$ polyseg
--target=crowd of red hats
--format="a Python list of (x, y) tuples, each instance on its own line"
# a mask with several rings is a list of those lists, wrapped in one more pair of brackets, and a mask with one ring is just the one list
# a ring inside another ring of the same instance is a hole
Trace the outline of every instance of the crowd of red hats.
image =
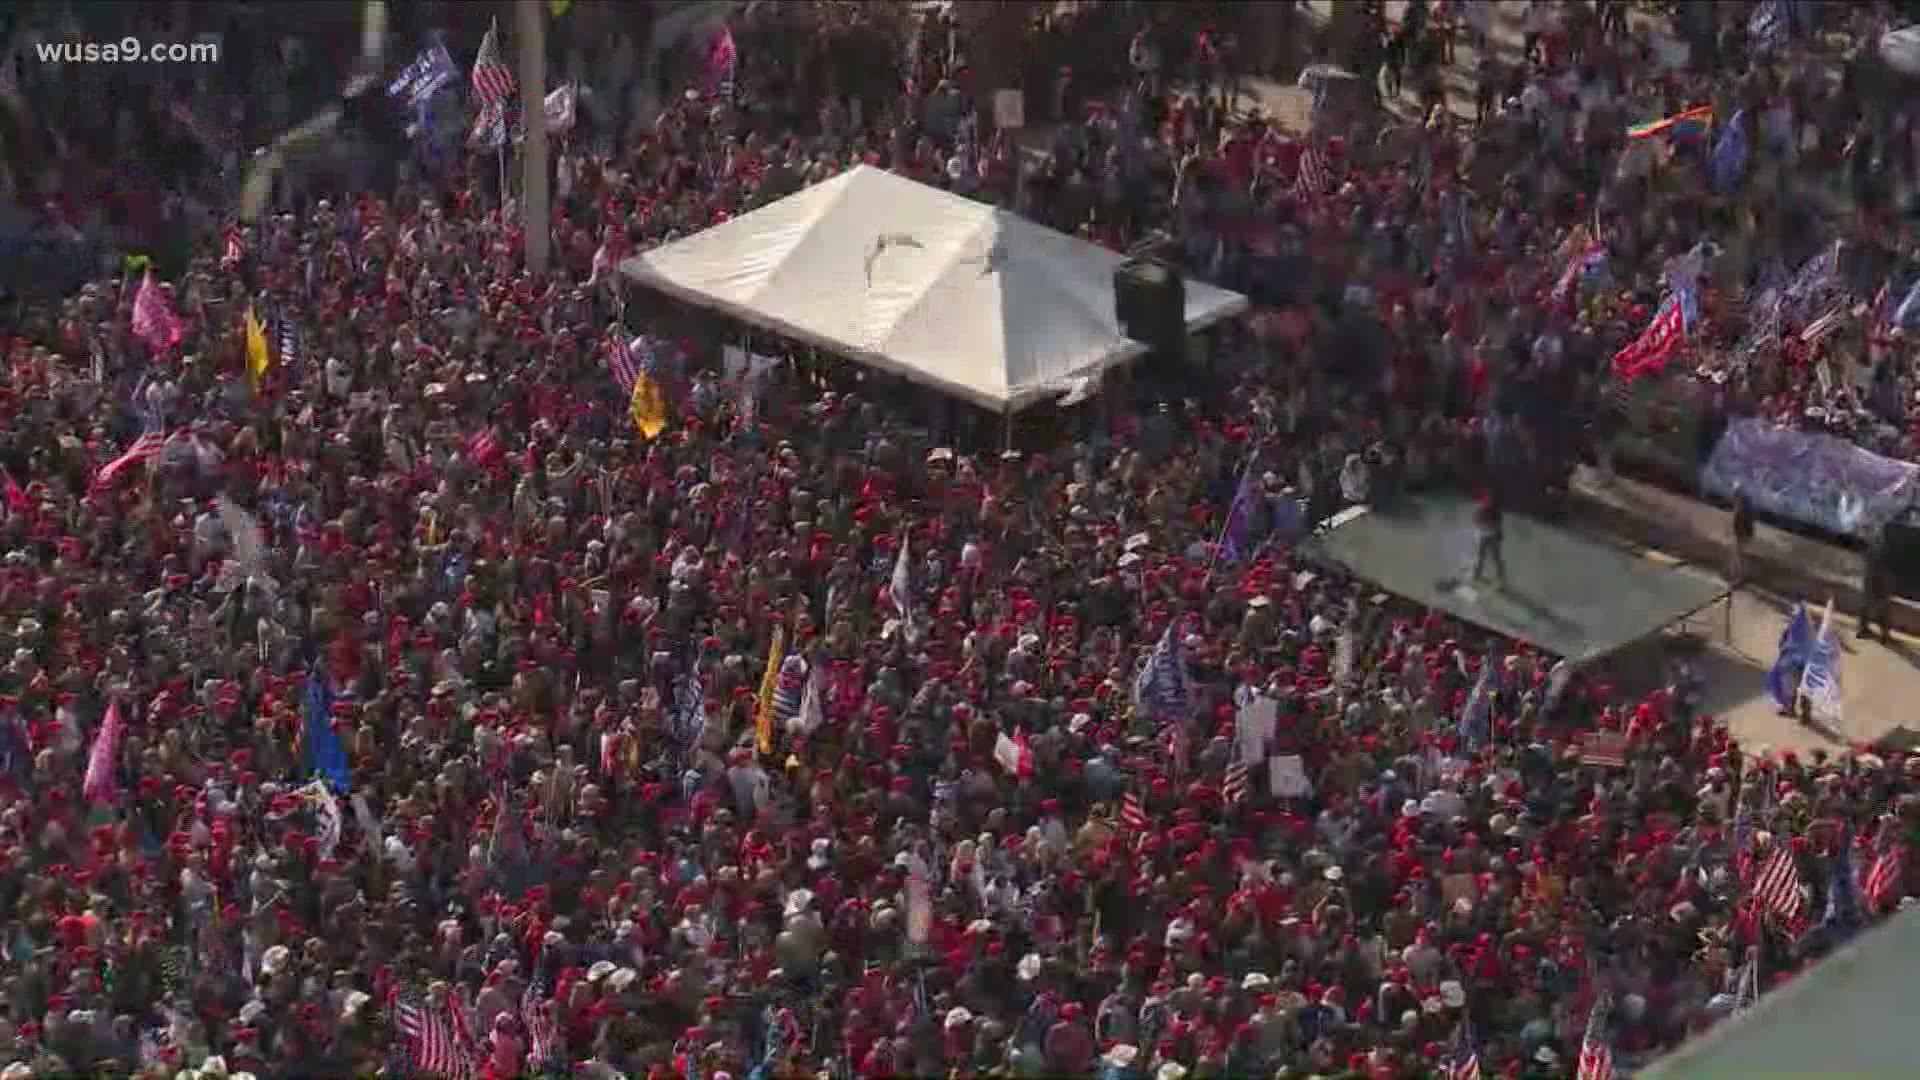
[[(1068, 125), (1032, 192), (1006, 139), (969, 153), (901, 118), (820, 117), (836, 134), (768, 137), (723, 103), (676, 100), (652, 136), (611, 156), (562, 150), (553, 274), (526, 273), (517, 223), (490, 198), (488, 170), (285, 210), (207, 244), (186, 272), (148, 294), (180, 320), (177, 343), (156, 349), (135, 332), (141, 275), (114, 275), (24, 317), (7, 347), (0, 397), (0, 653), (0, 907), (6, 914), (0, 1077), (388, 1075), (1349, 1077), (1568, 1076), (1589, 1038), (1627, 1064), (1651, 1060), (1906, 902), (1920, 756), (1744, 752), (1698, 704), (1685, 668), (1652, 694), (1624, 696), (1601, 670), (1554, 681), (1554, 661), (1295, 558), (1302, 529), (1336, 507), (1425, 486), (1519, 489), (1550, 482), (1583, 447), (1565, 403), (1588, 400), (1627, 319), (1552, 301), (1557, 240), (1595, 209), (1649, 232), (1617, 249), (1616, 277), (1651, 282), (1695, 193), (1681, 181), (1579, 191), (1568, 177), (1606, 175), (1619, 108), (1559, 94), (1551, 65), (1471, 143), (1439, 121), (1404, 143), (1331, 155), (1327, 190), (1303, 190), (1273, 143), (1195, 107), (1166, 110), (1136, 175), (1123, 132), (1146, 116), (1121, 102)], [(1162, 408), (1115, 403), (1044, 454), (937, 445), (897, 386), (804, 356), (729, 382), (700, 327), (612, 284), (611, 261), (828, 175), (863, 158), (937, 179), (974, 167), (970, 188), (1072, 229), (1138, 231), (1181, 159), (1198, 169), (1173, 215), (1192, 270), (1251, 286), (1286, 271), (1266, 315), (1218, 337), (1208, 387)], [(672, 408), (659, 437), (637, 434), (607, 364), (616, 310), (647, 336)], [(1598, 38), (1586, 73), (1638, 86), (1648, 58)], [(1138, 693), (1140, 673), (1175, 656), (1180, 694)], [(272, 361), (249, 378), (249, 311)], [(1588, 754), (1594, 733), (1620, 737), (1618, 763)], [(102, 478), (148, 432), (150, 451)], [(1238, 524), (1228, 509), (1255, 459)]]

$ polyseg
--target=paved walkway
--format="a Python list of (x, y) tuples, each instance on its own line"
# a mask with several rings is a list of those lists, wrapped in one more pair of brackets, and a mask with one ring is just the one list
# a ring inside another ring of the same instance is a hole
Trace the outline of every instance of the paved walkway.
[[(1859, 554), (1791, 531), (1760, 524), (1749, 555), (1747, 577), (1754, 584), (1687, 621), (1685, 629), (1710, 645), (1702, 661), (1707, 713), (1724, 718), (1745, 747), (1806, 750), (1877, 741), (1900, 728), (1920, 729), (1920, 637), (1920, 605), (1900, 600), (1893, 605), (1894, 639), (1889, 645), (1853, 640), (1859, 597)], [(1687, 563), (1724, 574), (1731, 513), (1682, 493), (1626, 478), (1605, 482), (1596, 471), (1582, 467), (1573, 480), (1571, 526), (1664, 563)], [(1835, 602), (1834, 624), (1842, 638), (1843, 715), (1837, 723), (1811, 728), (1781, 714), (1764, 688), (1764, 671), (1774, 660), (1781, 635), (1795, 602), (1804, 602), (1817, 619), (1829, 597)]]

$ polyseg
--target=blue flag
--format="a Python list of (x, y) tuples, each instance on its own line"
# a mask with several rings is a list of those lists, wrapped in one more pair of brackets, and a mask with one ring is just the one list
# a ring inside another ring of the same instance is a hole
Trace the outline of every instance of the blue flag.
[(1832, 604), (1830, 600), (1819, 628), (1815, 629), (1798, 690), (1808, 701), (1811, 713), (1816, 718), (1826, 720), (1839, 719), (1842, 701), (1840, 678), (1840, 650), (1837, 637), (1831, 625)]
[(1184, 716), (1188, 699), (1188, 680), (1180, 644), (1176, 636), (1176, 623), (1170, 623), (1135, 680), (1133, 699), (1136, 710), (1143, 714), (1159, 716), (1163, 718)]
[(315, 773), (324, 778), (336, 792), (344, 792), (350, 787), (350, 771), (346, 751), (331, 723), (332, 709), (336, 697), (329, 683), (316, 666), (310, 669), (305, 694), (305, 738), (308, 760)]
[(1765, 673), (1765, 687), (1781, 709), (1791, 709), (1798, 690), (1800, 670), (1806, 665), (1813, 644), (1813, 627), (1803, 604), (1797, 606), (1780, 639), (1776, 659)]
[(404, 98), (409, 105), (417, 109), (420, 104), (459, 75), (458, 69), (444, 45), (436, 43), (427, 47), (389, 84), (389, 96)]
[(1743, 179), (1749, 156), (1745, 109), (1736, 111), (1726, 125), (1709, 154), (1707, 169), (1710, 187), (1716, 194), (1726, 194), (1738, 189)]
[(1255, 496), (1252, 480), (1253, 461), (1249, 462), (1243, 473), (1230, 506), (1219, 549), (1220, 561), (1230, 564), (1236, 564), (1246, 557), (1250, 528), (1250, 518)]

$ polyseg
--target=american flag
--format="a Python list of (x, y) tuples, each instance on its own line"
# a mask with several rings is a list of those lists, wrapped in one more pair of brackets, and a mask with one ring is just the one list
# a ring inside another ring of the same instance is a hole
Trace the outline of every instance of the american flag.
[(1780, 843), (1762, 866), (1753, 885), (1753, 895), (1764, 911), (1774, 914), (1788, 933), (1796, 937), (1805, 931), (1808, 919), (1806, 898), (1803, 893), (1798, 865), (1789, 846)]
[(504, 147), (507, 136), (507, 105), (517, 88), (513, 73), (503, 61), (499, 44), (496, 21), (489, 28), (474, 62), (470, 76), (473, 95), (479, 106), (479, 112), (470, 138), (472, 142), (495, 147)]
[(631, 396), (638, 377), (639, 369), (631, 347), (623, 330), (617, 327), (611, 331), (607, 344), (607, 366), (625, 396)]
[(109, 487), (120, 474), (135, 466), (157, 459), (165, 448), (166, 438), (157, 430), (150, 430), (138, 437), (125, 453), (103, 467), (96, 475), (91, 486), (92, 491), (102, 491)]
[(1587, 1025), (1580, 1052), (1575, 1080), (1614, 1080), (1615, 1073), (1612, 1049), (1607, 1036), (1607, 1019), (1611, 1003), (1603, 996), (1590, 1011)]
[(1303, 202), (1315, 201), (1331, 187), (1332, 177), (1323, 152), (1316, 146), (1309, 144), (1304, 148), (1299, 160), (1296, 183), (1296, 195)]
[(544, 1011), (550, 992), (547, 976), (538, 972), (529, 984), (520, 1005), (521, 1017), (527, 1029), (529, 1041), (529, 1064), (542, 1065), (556, 1058), (560, 1047), (560, 1030), (553, 1018)]
[(402, 995), (396, 988), (391, 999), (390, 1011), (395, 1032), (404, 1047), (413, 1066), (417, 1071), (452, 1078), (462, 1078), (470, 1076), (473, 1062), (459, 1035), (461, 1025), (454, 1005), (448, 1001), (442, 1010), (433, 1010), (409, 993)]
[(1896, 905), (1903, 891), (1908, 846), (1903, 843), (1887, 843), (1883, 842), (1880, 851), (1872, 863), (1865, 878), (1864, 889), (1868, 907), (1871, 911), (1880, 912)]
[(1121, 824), (1129, 830), (1140, 831), (1147, 828), (1149, 820), (1144, 806), (1136, 793), (1128, 792), (1123, 796), (1120, 814)]
[(503, 62), (498, 36), (497, 19), (490, 27), (482, 42), (471, 71), (471, 84), (474, 95), (483, 108), (498, 108), (504, 106), (518, 88), (512, 70)]
[(1230, 805), (1236, 804), (1244, 800), (1249, 792), (1250, 780), (1249, 767), (1243, 762), (1235, 762), (1227, 767), (1222, 788), (1223, 799)]
[(224, 232), (223, 253), (221, 264), (223, 269), (232, 270), (244, 260), (244, 247), (242, 230), (238, 226), (229, 225)]
[(1482, 1073), (1477, 1051), (1474, 1047), (1470, 1024), (1463, 1022), (1459, 1028), (1450, 1054), (1451, 1060), (1445, 1071), (1444, 1080), (1481, 1080)]

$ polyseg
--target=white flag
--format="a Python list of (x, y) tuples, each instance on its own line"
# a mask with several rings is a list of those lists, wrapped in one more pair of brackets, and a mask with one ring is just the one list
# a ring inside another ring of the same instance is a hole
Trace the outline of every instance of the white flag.
[(249, 577), (267, 577), (267, 542), (259, 529), (259, 519), (236, 505), (225, 496), (221, 496), (219, 507), (221, 520), (234, 547), (234, 560)]
[(798, 712), (788, 723), (789, 730), (802, 735), (807, 735), (817, 730), (824, 722), (820, 665), (811, 665)]

